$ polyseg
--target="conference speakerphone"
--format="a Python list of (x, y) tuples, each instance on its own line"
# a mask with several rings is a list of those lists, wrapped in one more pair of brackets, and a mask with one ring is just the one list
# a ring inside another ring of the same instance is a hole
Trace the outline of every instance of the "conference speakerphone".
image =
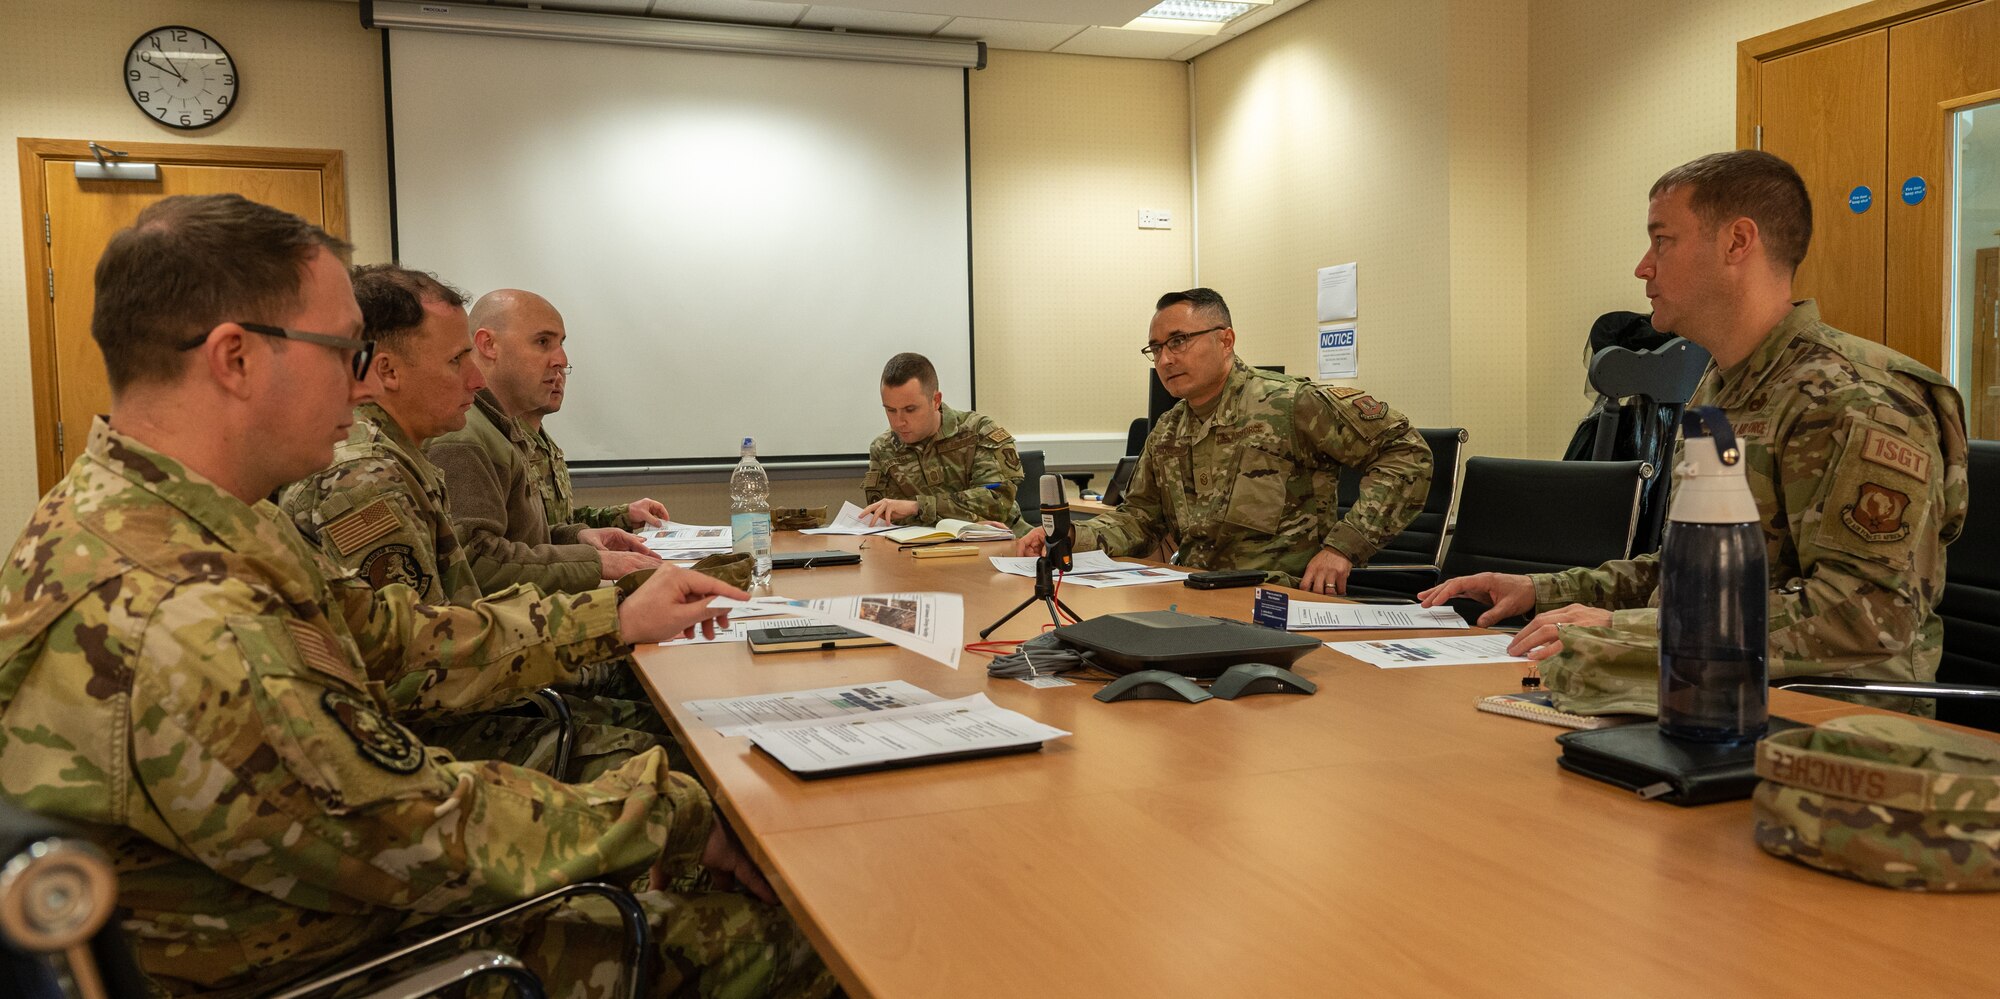
[(1168, 611), (1147, 611), (1103, 615), (1052, 631), (1063, 643), (1094, 653), (1094, 664), (1112, 673), (1123, 674), (1145, 669), (1162, 669), (1193, 677), (1215, 677), (1238, 663), (1260, 663), (1287, 666), (1321, 645), (1317, 639), (1233, 620)]

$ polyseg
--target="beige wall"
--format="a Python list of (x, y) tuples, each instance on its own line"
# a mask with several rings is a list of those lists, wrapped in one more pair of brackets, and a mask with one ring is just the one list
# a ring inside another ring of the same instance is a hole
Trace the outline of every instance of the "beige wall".
[[(350, 231), (361, 260), (388, 256), (387, 184), (379, 37), (359, 26), (358, 9), (353, 3), (246, 0), (5, 0), (5, 37), (0, 39), (0, 115), (10, 147), (0, 159), (0, 189), (11, 202), (20, 196), (18, 160), (12, 140), (25, 137), (97, 140), (112, 145), (132, 141), (342, 149), (346, 154)], [(218, 125), (191, 134), (170, 129), (141, 114), (123, 90), (121, 65), (128, 47), (143, 31), (165, 24), (185, 24), (209, 31), (230, 51), (243, 76), (241, 105)], [(20, 211), (0, 211), (0, 370), (0, 464), (9, 470), (0, 483), (0, 534), (26, 521), (37, 496), (27, 321), (31, 303), (26, 294)]]
[(1698, 155), (1735, 147), (1736, 45), (1741, 40), (1853, 5), (1847, 0), (1685, 0), (1662, 4), (1608, 3), (1598, 0), (1533, 0), (1529, 29), (1528, 342), (1530, 351), (1525, 390), (1530, 453), (1554, 456), (1583, 414), (1581, 361), (1589, 323), (1603, 311), (1647, 309), (1642, 286), (1631, 272), (1644, 248), (1645, 194), (1659, 174)]
[[(1191, 273), (1191, 187), (1189, 174), (1186, 67), (1179, 63), (992, 50), (987, 68), (971, 75), (971, 164), (976, 378), (979, 408), (1016, 434), (1107, 433), (1122, 438), (1131, 419), (1145, 415), (1148, 366), (1139, 354), (1153, 303), (1162, 292), (1187, 286)], [(1139, 230), (1136, 215), (1140, 208), (1171, 210), (1173, 229)]]

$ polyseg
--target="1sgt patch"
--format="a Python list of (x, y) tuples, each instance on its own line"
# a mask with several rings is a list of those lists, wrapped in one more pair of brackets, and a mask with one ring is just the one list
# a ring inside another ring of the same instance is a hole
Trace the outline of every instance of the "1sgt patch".
[(411, 546), (404, 544), (389, 544), (376, 549), (361, 564), (360, 573), (372, 587), (379, 589), (390, 584), (400, 583), (408, 586), (420, 597), (427, 592), (431, 577), (424, 572)]
[(424, 749), (408, 730), (381, 714), (372, 703), (344, 691), (328, 688), (321, 697), (323, 709), (339, 723), (355, 744), (361, 756), (385, 770), (398, 774), (411, 774), (420, 770), (425, 761)]
[(1923, 450), (1891, 434), (1869, 427), (1865, 433), (1860, 456), (1872, 463), (1901, 472), (1920, 481), (1927, 481), (1926, 477), (1930, 467), (1930, 457)]
[(1361, 395), (1352, 400), (1355, 409), (1362, 418), (1369, 420), (1382, 420), (1387, 412), (1386, 404), (1373, 398), (1372, 395)]
[(1841, 519), (1850, 530), (1870, 542), (1883, 543), (1901, 540), (1909, 533), (1909, 525), (1902, 519), (1911, 499), (1907, 494), (1870, 482), (1863, 482), (1855, 501), (1842, 509)]

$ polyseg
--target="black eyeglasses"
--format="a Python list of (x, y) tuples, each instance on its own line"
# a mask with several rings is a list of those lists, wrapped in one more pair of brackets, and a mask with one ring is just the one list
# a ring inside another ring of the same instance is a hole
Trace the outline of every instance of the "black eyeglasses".
[[(235, 323), (246, 330), (263, 335), (326, 346), (350, 354), (349, 361), (353, 376), (357, 381), (365, 379), (377, 346), (375, 341), (296, 331), (280, 327), (246, 322)], [(177, 345), (176, 350), (185, 351), (199, 347), (207, 341), (209, 333)]]
[(1199, 331), (1175, 334), (1158, 343), (1149, 343), (1146, 347), (1140, 348), (1140, 352), (1150, 360), (1156, 361), (1163, 353), (1178, 355), (1197, 337), (1227, 329), (1228, 324)]

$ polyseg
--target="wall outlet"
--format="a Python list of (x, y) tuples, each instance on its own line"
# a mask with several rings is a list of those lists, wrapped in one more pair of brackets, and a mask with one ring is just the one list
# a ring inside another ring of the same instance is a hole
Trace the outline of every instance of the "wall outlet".
[(1142, 229), (1172, 229), (1171, 211), (1166, 210), (1138, 209), (1138, 227)]

